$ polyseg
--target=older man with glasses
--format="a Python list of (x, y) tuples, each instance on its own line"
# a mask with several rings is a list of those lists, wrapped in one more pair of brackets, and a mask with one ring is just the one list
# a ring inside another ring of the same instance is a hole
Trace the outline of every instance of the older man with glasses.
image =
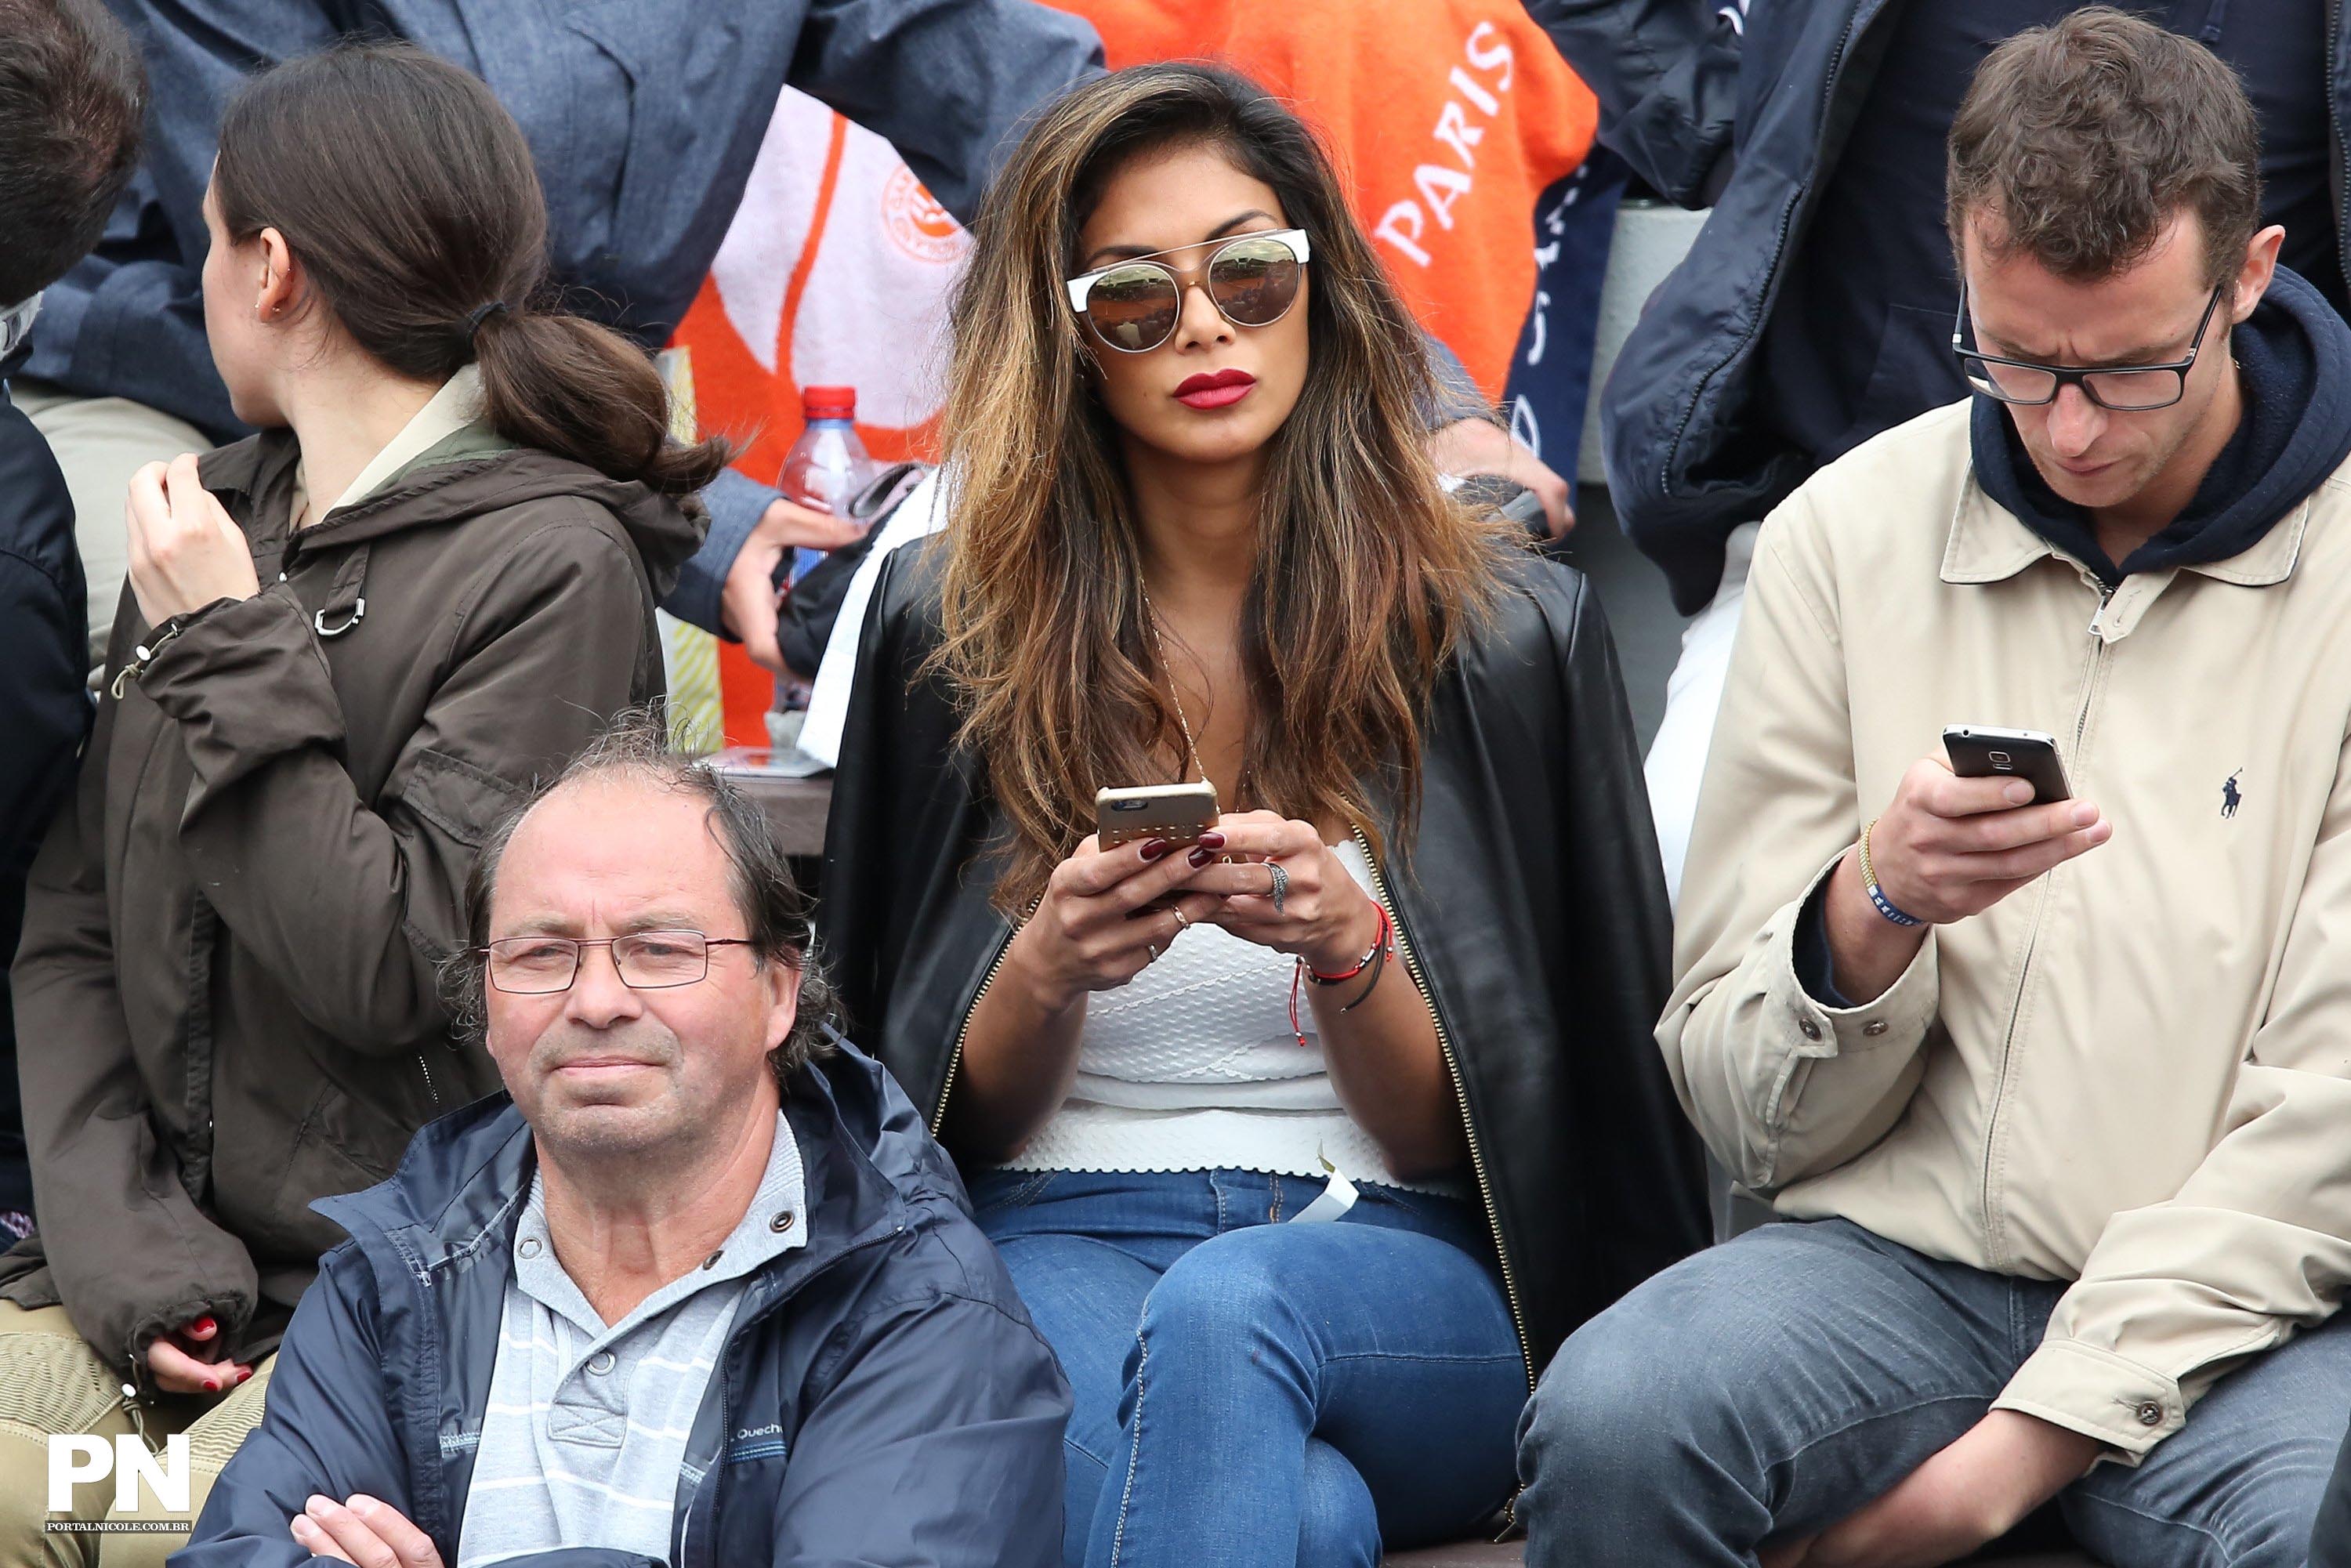
[(352, 1239), (328, 1255), (281, 1347), (263, 1424), (223, 1473), (181, 1563), (256, 1564), (340, 1558), (368, 1568), (471, 1568), (562, 1552), (566, 1565), (914, 1562), (958, 1568), (1058, 1563), (1065, 1384), (992, 1250), (965, 1214), (957, 1178), (893, 1081), (831, 1028), (802, 901), (755, 806), (707, 770), (665, 752), (655, 722), (638, 715), (570, 768), (486, 844), (469, 894), (475, 945), (451, 978), (508, 1092), (425, 1128), (391, 1182), (319, 1205)]
[[(1979, 70), (1949, 135), (1948, 224), (1966, 294), (1951, 347), (1974, 397), (1894, 428), (1822, 470), (1766, 521), (1698, 812), (1662, 1042), (1684, 1104), (1720, 1162), (1772, 1203), (1779, 1219), (1654, 1277), (1573, 1335), (1544, 1377), (1523, 1433), (1533, 1563), (1915, 1568), (1961, 1559), (2051, 1500), (2097, 1561), (2141, 1568), (2303, 1563), (2351, 1400), (2351, 1325), (2336, 1315), (2351, 1277), (2351, 328), (2277, 259), (2284, 230), (2261, 223), (2255, 114), (2228, 66), (2194, 41), (2101, 6), (2010, 39)], [(1984, 745), (1980, 726), (2040, 733)]]

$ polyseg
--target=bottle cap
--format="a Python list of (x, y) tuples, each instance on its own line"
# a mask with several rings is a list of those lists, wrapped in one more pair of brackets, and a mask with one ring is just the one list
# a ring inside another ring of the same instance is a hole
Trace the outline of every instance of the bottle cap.
[(809, 386), (803, 391), (803, 415), (805, 419), (854, 419), (856, 406), (856, 389), (847, 386)]

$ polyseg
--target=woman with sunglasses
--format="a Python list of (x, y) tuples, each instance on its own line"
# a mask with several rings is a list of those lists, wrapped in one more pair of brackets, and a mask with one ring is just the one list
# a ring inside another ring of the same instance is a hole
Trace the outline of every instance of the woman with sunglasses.
[[(1466, 1535), (1512, 1497), (1512, 1430), (1533, 1370), (1577, 1322), (1705, 1238), (1697, 1158), (1648, 1036), (1666, 983), (1667, 914), (1635, 748), (1605, 628), (1582, 580), (1448, 499), (1423, 452), (1424, 348), (1311, 133), (1260, 89), (1217, 69), (1164, 64), (1100, 78), (1045, 114), (995, 184), (958, 298), (945, 432), (952, 517), (942, 538), (889, 559), (869, 616), (834, 799), (821, 931), (859, 1034), (885, 1059), (963, 1163), (977, 1211), (1072, 1382), (1064, 1553), (1071, 1563), (1367, 1564), (1388, 1546)], [(1195, 844), (1153, 839), (1105, 850), (1092, 833), (1097, 789), (1209, 780), (1224, 812)]]

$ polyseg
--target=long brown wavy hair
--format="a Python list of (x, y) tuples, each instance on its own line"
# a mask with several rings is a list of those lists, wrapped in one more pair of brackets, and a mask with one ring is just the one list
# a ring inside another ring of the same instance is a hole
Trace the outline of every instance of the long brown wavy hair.
[(1095, 789), (1178, 777), (1186, 758), (1171, 686), (1146, 627), (1140, 546), (1114, 424), (1085, 382), (1090, 352), (1061, 286), (1077, 270), (1079, 235), (1110, 178), (1139, 155), (1209, 144), (1278, 193), (1286, 223), (1308, 230), (1313, 246), (1307, 322), (1312, 362), (1298, 404), (1270, 443), (1259, 513), (1259, 558), (1242, 607), (1240, 659), (1250, 705), (1242, 802), (1311, 821), (1343, 820), (1382, 844), (1384, 825), (1407, 834), (1419, 802), (1420, 711), (1463, 626), (1490, 608), (1509, 532), (1458, 506), (1443, 493), (1424, 445), (1437, 392), (1422, 337), (1349, 208), (1327, 153), (1291, 111), (1242, 76), (1196, 64), (1154, 64), (1098, 77), (1057, 102), (1030, 128), (993, 184), (974, 227), (974, 251), (952, 304), (954, 340), (942, 430), (950, 509), (942, 594), (943, 640), (931, 666), (945, 674), (963, 714), (960, 739), (981, 761), (1011, 831), (995, 898), (1008, 912), (1025, 910), (1092, 824)]

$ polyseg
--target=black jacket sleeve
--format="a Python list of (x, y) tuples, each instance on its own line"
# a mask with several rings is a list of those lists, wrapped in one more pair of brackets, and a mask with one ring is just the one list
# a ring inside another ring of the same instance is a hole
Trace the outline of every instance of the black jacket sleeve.
[(1662, 194), (1686, 207), (1708, 206), (1729, 175), (1743, 24), (1731, 17), (1732, 0), (1527, 0), (1528, 11), (1600, 99), (1600, 139)]
[(1707, 1244), (1710, 1237), (1703, 1155), (1655, 1043), (1655, 1030), (1670, 991), (1672, 918), (1641, 765), (1642, 754), (1604, 613), (1588, 581), (1579, 581), (1572, 619), (1552, 624), (1566, 686), (1574, 758), (1559, 800), (1562, 841), (1573, 846), (1576, 885), (1594, 894), (1568, 901), (1566, 945), (1581, 957), (1577, 1021), (1587, 1039), (1618, 1043), (1620, 1048), (1585, 1052), (1586, 1103), (1606, 1106), (1614, 1149), (1641, 1151), (1636, 1160), (1594, 1147), (1581, 1174), (1595, 1210), (1615, 1217), (1597, 1249), (1597, 1281), (1611, 1298)]

